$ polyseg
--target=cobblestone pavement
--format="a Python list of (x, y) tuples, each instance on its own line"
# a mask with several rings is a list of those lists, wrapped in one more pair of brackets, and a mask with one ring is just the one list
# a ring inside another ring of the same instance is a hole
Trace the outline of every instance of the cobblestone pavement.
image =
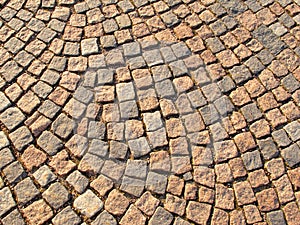
[(190, 224), (239, 225), (300, 225), (300, 45), (300, 0), (135, 0), (0, 0), (0, 225), (41, 224), (66, 225), (145, 225), (186, 225)]

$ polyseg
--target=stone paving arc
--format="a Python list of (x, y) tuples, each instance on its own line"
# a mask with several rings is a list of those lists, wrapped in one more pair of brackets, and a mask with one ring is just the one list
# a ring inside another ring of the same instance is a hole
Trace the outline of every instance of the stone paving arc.
[(0, 0), (0, 225), (19, 224), (85, 225), (112, 224), (186, 225), (190, 224), (225, 225), (298, 225), (300, 220), (300, 107), (300, 46), (300, 0), (294, 0), (101, 0)]

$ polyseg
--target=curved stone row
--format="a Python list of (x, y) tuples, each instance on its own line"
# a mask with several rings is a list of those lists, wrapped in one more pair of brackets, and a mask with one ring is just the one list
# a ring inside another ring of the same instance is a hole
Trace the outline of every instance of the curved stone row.
[(297, 225), (300, 218), (299, 208), (300, 200), (299, 97), (299, 22), (300, 2), (296, 0), (239, 1), (211, 0), (139, 0), (135, 1), (95, 0), (0, 0), (0, 200), (0, 220), (2, 224), (51, 224), (55, 225), (100, 224), (166, 224), (184, 225), (191, 224), (253, 224), (257, 225), (274, 224)]

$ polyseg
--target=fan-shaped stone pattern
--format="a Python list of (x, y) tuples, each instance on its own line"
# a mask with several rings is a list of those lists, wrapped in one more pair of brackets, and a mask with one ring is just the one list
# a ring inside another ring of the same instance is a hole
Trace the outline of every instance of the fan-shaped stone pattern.
[(298, 1), (247, 1), (199, 0), (154, 1), (76, 0), (0, 0), (0, 127), (0, 168), (2, 177), (0, 181), (0, 221), (4, 224), (69, 224), (195, 224), (296, 224), (299, 219), (299, 133), (299, 62), (298, 31), (300, 6)]

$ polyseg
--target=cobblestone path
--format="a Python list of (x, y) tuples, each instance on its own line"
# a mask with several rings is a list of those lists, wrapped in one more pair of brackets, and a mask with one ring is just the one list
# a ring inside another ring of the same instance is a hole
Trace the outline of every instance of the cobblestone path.
[(300, 0), (293, 0), (49, 0), (0, 0), (0, 224), (7, 225), (88, 225), (187, 225), (191, 224), (210, 225), (300, 225), (300, 219), (300, 37)]

